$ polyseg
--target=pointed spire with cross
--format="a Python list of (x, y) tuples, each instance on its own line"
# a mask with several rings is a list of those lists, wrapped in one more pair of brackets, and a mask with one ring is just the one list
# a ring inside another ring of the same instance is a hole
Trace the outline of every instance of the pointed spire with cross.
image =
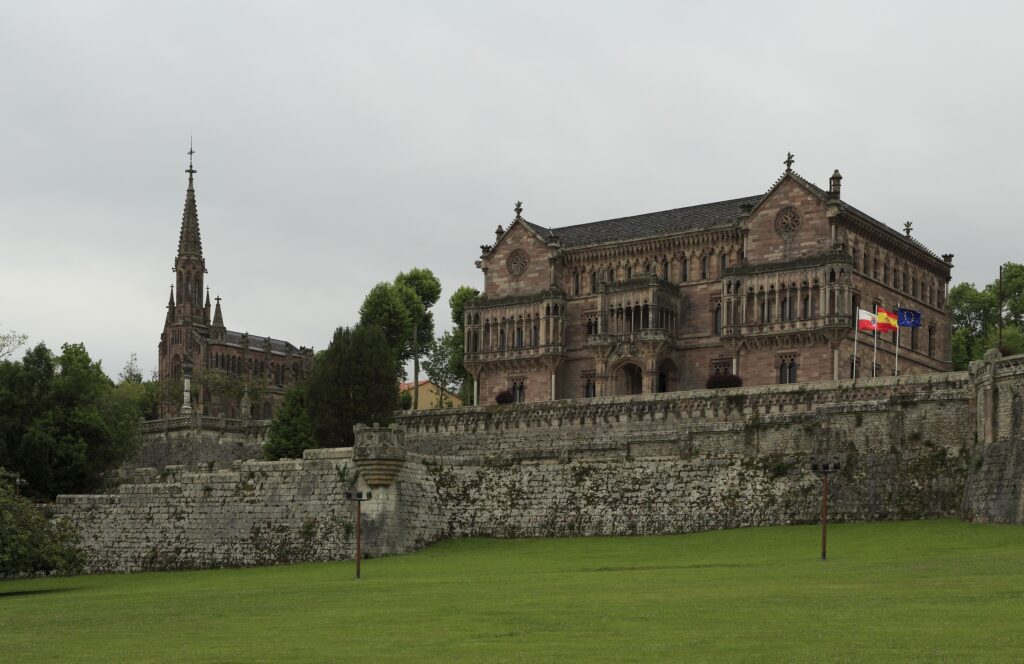
[(193, 156), (196, 152), (193, 147), (192, 137), (190, 135), (190, 149), (187, 153), (189, 157), (189, 167), (186, 171), (189, 175), (191, 180), (191, 177), (196, 171), (193, 166)]
[(792, 172), (792, 165), (795, 161), (794, 156), (791, 152), (787, 152), (787, 159), (783, 162), (786, 166), (786, 173)]

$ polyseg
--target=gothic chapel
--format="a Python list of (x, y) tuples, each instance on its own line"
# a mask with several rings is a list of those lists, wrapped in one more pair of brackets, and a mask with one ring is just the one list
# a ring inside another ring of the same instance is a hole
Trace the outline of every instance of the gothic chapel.
[[(764, 194), (658, 212), (550, 229), (524, 219), (520, 203), (509, 228), (498, 227), (493, 245), (484, 245), (477, 266), (484, 272), (484, 292), (466, 307), (464, 365), (474, 380), (474, 404), (492, 404), (499, 392), (510, 390), (518, 401), (638, 394), (704, 388), (712, 375), (738, 374), (747, 386), (951, 370), (951, 331), (946, 299), (953, 255), (937, 256), (911, 236), (910, 222), (901, 234), (841, 199), (841, 174), (835, 170), (826, 192), (794, 172), (789, 154), (784, 172)], [(874, 333), (857, 332), (857, 309), (873, 311), (879, 306), (895, 312), (897, 306), (921, 312), (922, 326), (878, 335), (876, 353)]]
[[(200, 415), (236, 418), (269, 419), (283, 400), (284, 389), (308, 371), (312, 361), (313, 351), (304, 347), (298, 348), (286, 341), (226, 329), (219, 295), (211, 321), (211, 305), (208, 288), (204, 289), (205, 262), (202, 249), (193, 179), (195, 172), (191, 158), (194, 152), (190, 147), (187, 191), (174, 268), (176, 285), (172, 285), (163, 332), (160, 337), (158, 378), (162, 381), (178, 382), (187, 372), (192, 375), (195, 411)], [(161, 417), (178, 414), (183, 401), (180, 397), (161, 404)]]

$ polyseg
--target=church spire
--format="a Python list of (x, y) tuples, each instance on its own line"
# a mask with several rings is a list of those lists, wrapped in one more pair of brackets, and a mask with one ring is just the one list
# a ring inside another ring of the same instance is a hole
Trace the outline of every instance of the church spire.
[(221, 306), (221, 299), (218, 295), (215, 299), (216, 303), (214, 316), (213, 321), (213, 327), (223, 328), (224, 326), (222, 313)]
[(170, 288), (170, 292), (169, 301), (167, 307), (166, 323), (169, 324), (173, 321), (175, 305), (174, 296), (174, 285), (172, 284)]
[(192, 157), (195, 153), (190, 139), (189, 166), (187, 170), (188, 180), (183, 217), (179, 239), (178, 258), (187, 255), (202, 259), (202, 250), (193, 180), (193, 176), (197, 172), (193, 166)]

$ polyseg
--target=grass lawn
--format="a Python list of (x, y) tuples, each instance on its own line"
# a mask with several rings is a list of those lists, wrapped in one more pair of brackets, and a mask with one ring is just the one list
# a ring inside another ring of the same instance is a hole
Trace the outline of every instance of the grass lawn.
[(443, 543), (411, 555), (365, 561), (362, 581), (353, 581), (353, 562), (187, 572), (110, 575), (0, 582), (0, 662), (303, 662), (458, 661), (585, 662), (652, 661), (979, 662), (1024, 660), (1024, 528), (940, 520), (830, 526), (830, 561), (819, 561), (820, 529), (810, 526), (747, 529), (677, 536), (514, 540), (466, 540)]

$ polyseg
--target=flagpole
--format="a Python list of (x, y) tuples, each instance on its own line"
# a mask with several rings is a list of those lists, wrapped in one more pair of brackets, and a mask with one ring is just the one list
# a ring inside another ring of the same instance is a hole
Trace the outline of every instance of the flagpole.
[(876, 377), (877, 355), (877, 345), (878, 333), (877, 314), (878, 306), (876, 303), (874, 307), (875, 317), (875, 324), (873, 346), (872, 376), (873, 378)]
[(899, 376), (898, 369), (898, 363), (900, 344), (900, 333), (899, 316), (900, 306), (898, 302), (897, 309), (897, 327), (896, 344), (895, 365), (894, 374), (897, 378)]
[(855, 335), (854, 346), (853, 375), (854, 381), (858, 377), (857, 346), (859, 334), (860, 316), (859, 312), (860, 310), (858, 305), (857, 318), (857, 322), (854, 331)]

